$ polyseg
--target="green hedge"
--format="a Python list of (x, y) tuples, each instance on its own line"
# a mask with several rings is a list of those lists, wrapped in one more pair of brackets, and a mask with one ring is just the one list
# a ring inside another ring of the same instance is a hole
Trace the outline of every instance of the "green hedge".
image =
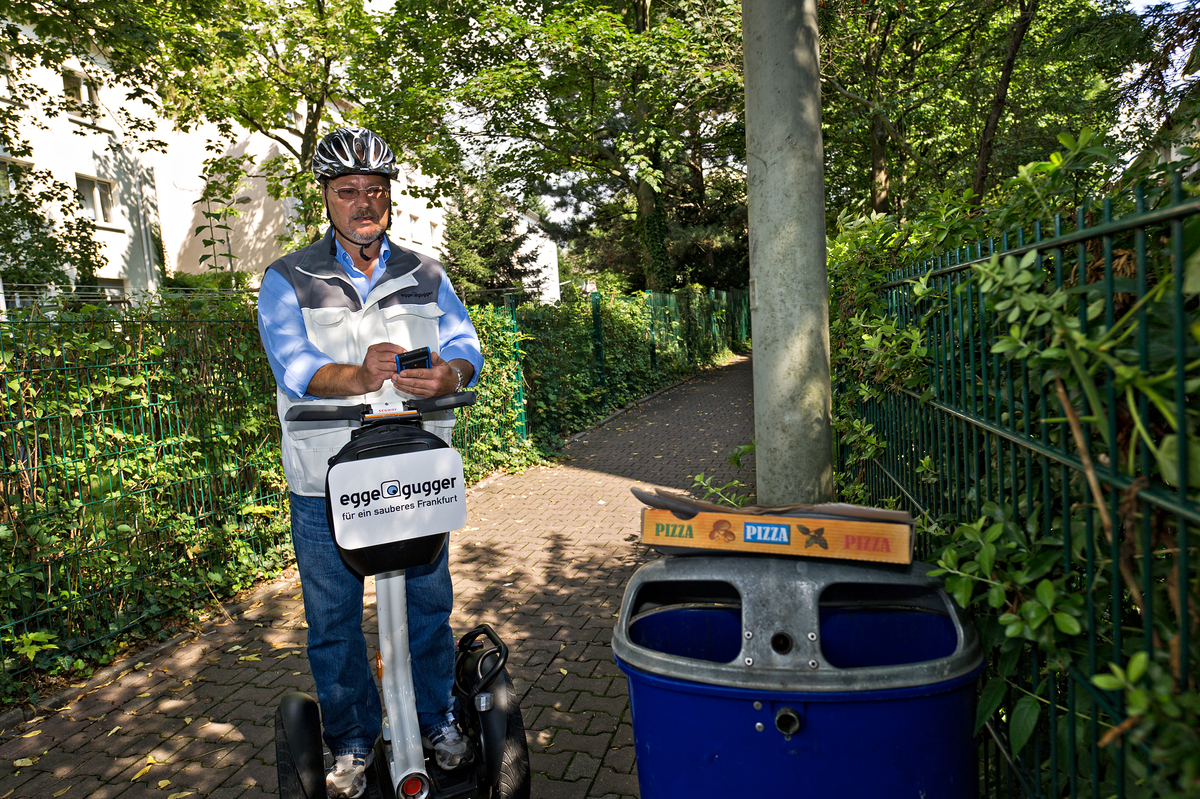
[(1065, 152), (1026, 167), (983, 207), (952, 197), (934, 214), (903, 220), (881, 216), (842, 219), (829, 247), (836, 430), (839, 435), (839, 489), (841, 500), (908, 507), (918, 519), (918, 556), (936, 563), (950, 593), (974, 614), (989, 664), (976, 719), (982, 743), (980, 796), (1008, 796), (1016, 783), (1027, 796), (1194, 797), (1200, 795), (1200, 602), (1197, 533), (1200, 528), (1200, 185), (1193, 161), (1125, 176), (1105, 200), (1080, 199), (1083, 180), (1116, 159), (1085, 136), (1062, 136)]
[[(6, 371), (0, 401), (0, 703), (29, 699), (39, 674), (72, 674), (106, 662), (129, 640), (166, 635), (164, 619), (190, 614), (209, 600), (223, 599), (277, 573), (292, 560), (286, 484), (281, 470), (274, 380), (259, 341), (254, 294), (206, 292), (184, 298), (164, 296), (134, 307), (56, 305), (23, 309), (0, 323), (0, 358)], [(495, 470), (521, 467), (537, 461), (566, 435), (708, 362), (726, 348), (722, 312), (694, 291), (688, 316), (652, 308), (645, 298), (578, 298), (553, 306), (471, 310), (486, 358), (473, 407), (461, 411), (454, 435), (470, 483)]]
[(646, 293), (635, 297), (570, 293), (557, 305), (526, 304), (516, 311), (522, 334), (522, 366), (531, 434), (541, 447), (555, 448), (568, 436), (583, 429), (613, 411), (720, 359), (732, 349), (748, 349), (750, 339), (738, 337), (745, 328), (731, 324), (736, 313), (748, 317), (748, 300), (744, 292), (716, 293), (691, 286), (672, 295)]

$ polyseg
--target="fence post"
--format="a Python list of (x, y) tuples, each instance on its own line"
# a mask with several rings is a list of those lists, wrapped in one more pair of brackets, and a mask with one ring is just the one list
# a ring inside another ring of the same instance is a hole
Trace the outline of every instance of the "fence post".
[(654, 303), (654, 293), (650, 291), (644, 292), (649, 309), (649, 339), (650, 349), (649, 353), (651, 370), (656, 371), (657, 367), (656, 344), (656, 321)]
[(687, 288), (676, 290), (677, 306), (685, 359), (688, 364), (696, 364), (694, 330), (695, 326), (694, 313), (694, 304), (691, 300), (691, 296)]
[(521, 367), (520, 330), (517, 315), (515, 298), (511, 293), (505, 293), (504, 297), (506, 309), (510, 318), (513, 340), (511, 356), (515, 365), (514, 401), (517, 408), (517, 427), (523, 441), (528, 441), (528, 435), (526, 411), (523, 393), (523, 379)]
[(598, 291), (591, 294), (592, 303), (593, 341), (593, 348), (595, 365), (597, 377), (597, 384), (602, 390), (602, 406), (606, 406), (608, 402), (608, 394), (606, 384), (606, 376), (600, 295)]

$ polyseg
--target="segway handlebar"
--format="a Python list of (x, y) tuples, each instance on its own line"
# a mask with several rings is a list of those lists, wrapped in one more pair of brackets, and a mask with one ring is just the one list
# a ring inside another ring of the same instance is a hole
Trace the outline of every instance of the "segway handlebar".
[(405, 401), (402, 406), (393, 404), (375, 405), (366, 404), (348, 405), (335, 405), (307, 404), (294, 406), (285, 413), (284, 421), (313, 422), (354, 421), (383, 421), (394, 417), (397, 421), (406, 419), (419, 421), (424, 414), (474, 405), (477, 397), (474, 392), (457, 392), (432, 398), (416, 398)]

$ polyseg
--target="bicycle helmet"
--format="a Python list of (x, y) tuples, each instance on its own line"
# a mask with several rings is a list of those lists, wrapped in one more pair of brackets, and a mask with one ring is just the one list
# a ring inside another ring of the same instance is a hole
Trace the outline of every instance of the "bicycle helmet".
[(394, 179), (399, 175), (396, 160), (389, 146), (374, 132), (365, 128), (346, 127), (333, 130), (318, 143), (312, 161), (312, 172), (320, 182), (350, 174), (379, 174)]

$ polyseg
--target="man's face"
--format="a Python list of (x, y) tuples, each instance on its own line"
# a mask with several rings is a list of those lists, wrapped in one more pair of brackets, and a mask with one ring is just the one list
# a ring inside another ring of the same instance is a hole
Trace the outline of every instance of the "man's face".
[[(344, 176), (328, 180), (324, 189), (326, 205), (335, 227), (354, 243), (361, 245), (367, 245), (379, 239), (385, 232), (385, 217), (390, 211), (390, 195), (386, 194), (378, 199), (369, 198), (365, 190), (375, 187), (382, 187), (390, 190), (390, 181), (386, 176), (362, 174)], [(357, 197), (348, 201), (338, 196), (338, 189), (354, 188), (359, 190)]]

